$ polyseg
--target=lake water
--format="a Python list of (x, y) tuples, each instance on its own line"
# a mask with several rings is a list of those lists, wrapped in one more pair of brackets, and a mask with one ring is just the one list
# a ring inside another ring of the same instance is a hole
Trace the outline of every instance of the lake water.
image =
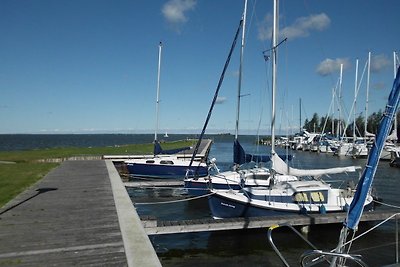
[[(219, 266), (284, 266), (281, 262), (267, 241), (267, 228), (256, 230), (242, 230), (149, 236), (158, 254), (163, 266)], [(149, 143), (153, 141), (154, 135), (111, 134), (101, 135), (0, 135), (0, 150), (18, 150), (57, 147), (74, 146), (84, 147), (109, 146), (137, 143)], [(370, 266), (378, 266), (394, 262), (394, 223), (390, 222), (383, 227), (372, 232), (354, 243), (352, 252), (362, 254), (365, 261)], [(142, 215), (155, 215), (161, 220), (174, 220), (204, 218), (211, 218), (206, 198), (171, 204), (143, 205), (136, 204), (138, 212)], [(374, 186), (378, 195), (384, 202), (400, 207), (399, 193), (400, 189), (400, 169), (389, 167), (388, 162), (381, 162), (375, 177)], [(299, 168), (324, 168), (338, 166), (357, 165), (364, 166), (366, 159), (341, 158), (330, 155), (307, 152), (289, 151), (294, 154), (293, 165)], [(274, 239), (277, 245), (292, 266), (299, 266), (298, 257), (308, 248), (296, 237), (289, 231), (283, 229), (274, 232)], [(175, 188), (163, 189), (130, 189), (129, 192), (134, 203), (170, 201), (187, 197), (184, 190)], [(323, 250), (329, 250), (334, 248), (337, 242), (341, 225), (312, 226), (308, 235), (310, 241)], [(232, 163), (232, 136), (206, 136), (214, 140), (210, 153), (210, 157), (215, 157), (221, 170), (226, 170), (230, 168)], [(248, 152), (267, 151), (268, 148), (255, 146), (255, 136), (246, 136), (239, 139)], [(167, 140), (177, 140), (196, 137), (188, 135), (170, 135)], [(338, 177), (347, 181), (358, 177), (356, 174)], [(371, 227), (372, 223), (361, 224), (359, 232)], [(330, 180), (337, 183), (339, 178), (331, 176)]]
[[(267, 229), (258, 229), (256, 230), (242, 230), (196, 233), (191, 233), (151, 236), (151, 240), (159, 256), (163, 266), (245, 266), (284, 266), (267, 241)], [(394, 223), (391, 222), (379, 228), (360, 240), (355, 242), (353, 246), (353, 252), (362, 254), (365, 261), (371, 266), (378, 266), (394, 262), (394, 243), (395, 239), (394, 228)], [(154, 215), (160, 220), (173, 220), (210, 218), (211, 215), (206, 198), (170, 204), (144, 205), (136, 205), (138, 212), (143, 215)], [(398, 198), (400, 169), (390, 167), (388, 162), (382, 161), (379, 166), (374, 182), (374, 186), (378, 195), (384, 202), (393, 205), (400, 206), (400, 202)], [(293, 165), (299, 168), (323, 168), (353, 165), (365, 166), (366, 159), (354, 159), (346, 157), (341, 158), (326, 154), (319, 154), (310, 152), (290, 151), (294, 156)], [(298, 260), (301, 254), (310, 248), (291, 232), (285, 229), (275, 231), (273, 236), (277, 245), (292, 266), (299, 266)], [(161, 202), (181, 199), (188, 196), (183, 189), (170, 188), (168, 189), (128, 189), (134, 203)], [(341, 225), (312, 226), (308, 235), (309, 240), (319, 248), (326, 251), (334, 248), (337, 244)], [(225, 171), (231, 167), (232, 157), (232, 142), (224, 139), (216, 139), (211, 149), (210, 157), (215, 157), (220, 168)], [(350, 181), (359, 177), (358, 173), (330, 177), (330, 181), (334, 184)], [(254, 137), (241, 142), (248, 150), (255, 152)], [(360, 225), (359, 233), (373, 226), (373, 223), (365, 223)], [(262, 147), (258, 149), (268, 150), (268, 148)], [(385, 208), (381, 206), (377, 208)]]

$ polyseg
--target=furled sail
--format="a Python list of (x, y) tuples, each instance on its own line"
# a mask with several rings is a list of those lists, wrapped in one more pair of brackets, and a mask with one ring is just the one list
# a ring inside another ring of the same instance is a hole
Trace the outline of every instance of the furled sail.
[(399, 104), (400, 92), (400, 68), (399, 66), (393, 85), (384, 113), (379, 126), (377, 136), (370, 151), (366, 166), (358, 183), (354, 198), (350, 206), (347, 218), (344, 224), (348, 228), (353, 230), (357, 229), (364, 207), (365, 200), (372, 184), (376, 171), (381, 153), (391, 129), (392, 122)]
[(174, 149), (166, 150), (162, 149), (161, 145), (160, 144), (157, 140), (155, 140), (154, 145), (154, 152), (153, 150), (154, 155), (158, 155), (162, 154), (167, 155), (171, 155), (176, 154), (182, 151), (191, 149), (191, 147), (185, 147)]
[[(249, 154), (245, 152), (245, 151), (237, 139), (234, 142), (234, 147), (233, 151), (234, 151), (233, 155), (234, 159), (234, 163), (240, 165), (245, 164), (243, 163), (255, 162), (260, 163), (258, 162), (263, 162), (265, 163), (271, 161), (271, 156), (269, 155), (255, 154)], [(283, 160), (292, 160), (292, 155), (279, 155), (279, 157)]]
[(301, 169), (293, 168), (289, 166), (276, 154), (272, 156), (273, 166), (274, 171), (280, 174), (288, 175), (301, 176), (309, 176), (318, 177), (324, 175), (343, 173), (350, 172), (354, 172), (358, 169), (361, 169), (361, 167), (357, 166), (338, 167), (334, 168), (320, 169)]

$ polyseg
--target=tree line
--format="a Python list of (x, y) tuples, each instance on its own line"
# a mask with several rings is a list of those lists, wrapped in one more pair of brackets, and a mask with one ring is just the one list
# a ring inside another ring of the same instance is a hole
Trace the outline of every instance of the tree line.
[[(338, 132), (339, 124), (340, 126), (342, 136), (345, 128), (346, 130), (346, 136), (353, 136), (354, 122), (352, 119), (346, 128), (346, 121), (342, 119), (341, 120), (334, 118), (330, 116), (324, 116), (320, 117), (317, 113), (314, 113), (311, 120), (307, 119), (304, 122), (303, 128), (309, 132), (332, 133), (330, 134), (336, 135)], [(380, 110), (377, 112), (373, 112), (367, 119), (367, 132), (370, 133), (375, 134), (377, 133), (380, 121), (384, 113)], [(356, 129), (355, 127), (356, 136), (365, 136), (365, 116), (359, 115), (355, 120)], [(398, 123), (400, 118), (400, 113), (397, 113), (396, 118)], [(397, 132), (400, 132), (398, 127)], [(399, 123), (396, 124), (399, 126)]]

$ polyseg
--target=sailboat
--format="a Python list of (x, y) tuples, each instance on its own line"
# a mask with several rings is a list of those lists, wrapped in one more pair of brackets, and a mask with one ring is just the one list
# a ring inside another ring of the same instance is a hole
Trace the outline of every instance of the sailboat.
[[(379, 126), (377, 135), (372, 147), (352, 201), (350, 205), (340, 233), (337, 247), (330, 251), (323, 251), (318, 249), (308, 240), (289, 224), (281, 225), (287, 226), (306, 242), (306, 243), (314, 249), (306, 251), (302, 254), (299, 260), (302, 267), (313, 266), (328, 266), (332, 267), (355, 266), (368, 266), (359, 253), (362, 249), (358, 248), (357, 254), (351, 254), (351, 248), (355, 247), (353, 243), (359, 238), (399, 215), (396, 213), (364, 232), (356, 236), (360, 221), (365, 209), (365, 203), (368, 198), (378, 165), (381, 154), (385, 145), (386, 140), (389, 135), (394, 117), (396, 116), (396, 112), (400, 101), (400, 67), (399, 67), (392, 87), (384, 113)], [(271, 245), (285, 266), (290, 266), (286, 260), (276, 247), (272, 239), (272, 231), (280, 227), (279, 224), (269, 228), (268, 235), (268, 239)], [(384, 266), (391, 267), (399, 266), (398, 247), (397, 242), (396, 243), (395, 259), (396, 263)], [(397, 238), (397, 223), (396, 225), (396, 242)]]
[[(359, 169), (355, 166), (325, 169), (309, 170), (302, 170), (289, 167), (275, 152), (275, 105), (276, 83), (277, 56), (278, 0), (274, 0), (274, 17), (272, 57), (272, 96), (271, 147), (272, 161), (271, 175), (268, 186), (245, 187), (239, 190), (221, 190), (211, 189), (211, 193), (208, 197), (209, 206), (214, 218), (266, 216), (293, 213), (320, 213), (346, 211), (354, 197), (354, 193), (351, 188), (339, 189), (333, 188), (319, 178), (324, 175), (349, 172), (353, 172)], [(369, 194), (365, 200), (364, 205), (368, 208), (372, 205), (373, 197)], [(299, 179), (303, 177), (310, 177), (313, 179)]]
[(197, 177), (189, 177), (185, 178), (185, 187), (190, 195), (201, 195), (207, 193), (209, 188), (220, 189), (233, 189), (237, 190), (244, 186), (251, 186), (268, 185), (270, 174), (268, 168), (255, 166), (250, 168), (241, 168), (241, 165), (254, 161), (261, 162), (265, 162), (270, 161), (270, 157), (265, 155), (255, 155), (246, 153), (239, 141), (238, 135), (239, 129), (240, 103), (242, 95), (241, 93), (242, 79), (243, 54), (245, 41), (246, 18), (247, 8), (247, 0), (245, 0), (244, 9), (242, 16), (242, 25), (241, 46), (240, 55), (239, 76), (237, 98), (235, 130), (235, 135), (233, 147), (233, 160), (234, 166), (232, 170), (220, 172), (216, 164), (215, 159), (211, 161), (211, 167), (214, 171), (213, 173), (201, 178)]
[(160, 76), (161, 64), (162, 44), (160, 41), (158, 52), (158, 72), (157, 87), (156, 110), (156, 124), (154, 138), (154, 146), (153, 157), (148, 157), (126, 160), (125, 163), (129, 174), (136, 177), (157, 178), (167, 178), (182, 179), (189, 174), (198, 177), (200, 177), (208, 175), (208, 166), (205, 162), (197, 161), (193, 164), (192, 162), (179, 158), (176, 154), (182, 151), (191, 149), (187, 147), (169, 150), (163, 150), (157, 139), (158, 129), (159, 98), (160, 88)]

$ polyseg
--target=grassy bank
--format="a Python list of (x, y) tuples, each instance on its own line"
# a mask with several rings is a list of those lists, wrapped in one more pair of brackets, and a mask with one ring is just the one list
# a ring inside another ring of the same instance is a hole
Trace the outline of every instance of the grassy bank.
[[(145, 154), (152, 154), (153, 150), (153, 144), (135, 144), (130, 145), (107, 147), (94, 147), (90, 148), (68, 147), (34, 150), (20, 151), (0, 151), (0, 162), (4, 161), (9, 163), (0, 163), (0, 207), (4, 206), (5, 204), (27, 188), (42, 178), (52, 169), (60, 165), (56, 163), (43, 163), (38, 161), (50, 159), (68, 158), (78, 156), (91, 156), (114, 155)], [(187, 141), (170, 142), (162, 144), (163, 149), (170, 149), (187, 146), (195, 146), (195, 141)]]

